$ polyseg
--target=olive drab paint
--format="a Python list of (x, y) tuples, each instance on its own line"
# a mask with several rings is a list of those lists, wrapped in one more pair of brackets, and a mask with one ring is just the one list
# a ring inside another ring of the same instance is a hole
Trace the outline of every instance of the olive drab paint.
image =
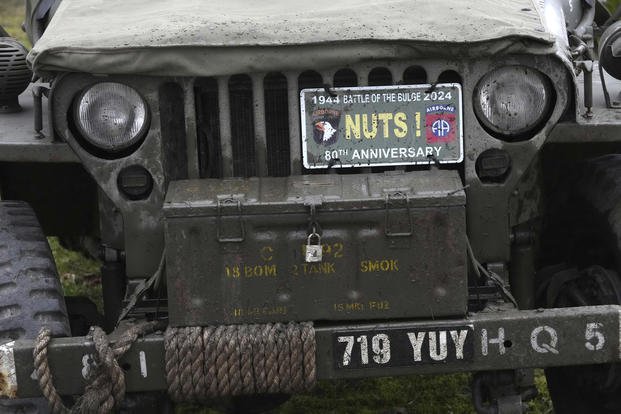
[[(180, 326), (207, 323), (255, 323), (312, 319), (340, 320), (421, 317), (431, 312), (437, 316), (460, 314), (466, 309), (466, 266), (462, 241), (465, 232), (464, 197), (457, 174), (451, 170), (429, 172), (302, 177), (180, 181), (171, 183), (164, 208), (167, 222), (167, 268), (173, 282), (168, 285), (171, 324)], [(224, 201), (228, 194), (235, 194), (235, 201)]]
[[(114, 264), (120, 285), (106, 290), (106, 312), (121, 306), (125, 287), (129, 293), (153, 275), (166, 279), (167, 297), (146, 296), (133, 311), (138, 318), (161, 304), (171, 326), (210, 326), (314, 320), (317, 379), (513, 369), (619, 362), (621, 317), (619, 305), (535, 309), (534, 275), (545, 254), (546, 228), (557, 185), (572, 175), (575, 166), (590, 156), (619, 153), (619, 109), (616, 102), (606, 105), (606, 95), (617, 96), (621, 83), (607, 80), (608, 92), (588, 80), (592, 63), (568, 43), (568, 31), (589, 43), (593, 10), (580, 0), (480, 0), (464, 6), (461, 0), (394, 0), (389, 7), (370, 8), (364, 0), (272, 0), (269, 4), (243, 0), (220, 3), (216, 14), (201, 0), (59, 1), (28, 0), (27, 31), (36, 42), (27, 58), (37, 77), (53, 81), (48, 85), (39, 82), (21, 98), (23, 113), (0, 115), (0, 196), (32, 201), (46, 231), (73, 236), (86, 229), (105, 249), (106, 265)], [(74, 122), (75, 98), (103, 79), (128, 86), (144, 98), (152, 118), (141, 144), (119, 154), (104, 154), (86, 146)], [(510, 137), (482, 122), (482, 79), (503, 66), (514, 67), (519, 89), (521, 68), (536, 70), (546, 80), (551, 103), (533, 129)], [(164, 334), (154, 333), (138, 340), (125, 356), (128, 392), (166, 390)], [(49, 347), (62, 395), (79, 395), (93, 368), (93, 344), (87, 336), (51, 340)], [(13, 361), (20, 399), (41, 395), (32, 375), (32, 341), (17, 340), (0, 346), (0, 360)], [(153, 189), (143, 200), (130, 200), (119, 191), (118, 172), (133, 164), (145, 169), (153, 179)], [(468, 269), (466, 239), (473, 258), (512, 294), (512, 299)]]

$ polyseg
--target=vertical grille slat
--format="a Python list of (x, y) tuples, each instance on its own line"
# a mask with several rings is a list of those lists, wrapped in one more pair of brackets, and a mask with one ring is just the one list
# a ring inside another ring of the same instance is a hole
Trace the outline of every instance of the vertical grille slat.
[(233, 176), (248, 177), (256, 175), (255, 141), (254, 116), (254, 106), (252, 86), (252, 79), (246, 75), (234, 75), (229, 78), (229, 93), (231, 141), (232, 153)]
[(301, 172), (301, 144), (300, 115), (299, 90), (293, 85), (297, 85), (298, 79), (298, 73), (288, 73), (287, 76), (288, 89), (289, 115), (290, 152), (290, 173), (293, 175), (299, 175)]
[(218, 79), (218, 96), (220, 132), (220, 147), (222, 164), (221, 167), (223, 177), (230, 177), (234, 175), (233, 160), (232, 131), (231, 120), (231, 108), (229, 96), (229, 77), (222, 77)]
[[(159, 110), (161, 117), (167, 121), (161, 124), (162, 143), (166, 156), (163, 160), (167, 178), (173, 180), (188, 178), (188, 169), (184, 167), (193, 163), (188, 163), (188, 156), (186, 134), (186, 114), (184, 100), (187, 95), (184, 90), (179, 84), (172, 82), (168, 82), (161, 85), (159, 89)], [(197, 152), (195, 147), (192, 155)]]
[(368, 84), (368, 74), (361, 70), (357, 70), (359, 71), (356, 71), (357, 77), (357, 82), (358, 86), (367, 86)]
[[(305, 170), (302, 166), (302, 157), (300, 94), (301, 89), (330, 87), (343, 88), (367, 86), (410, 85), (423, 84), (433, 81), (463, 83), (460, 74), (445, 63), (396, 61), (385, 63), (365, 62), (340, 68), (324, 69), (320, 72), (312, 70), (228, 75), (195, 79), (194, 98), (186, 85), (185, 112), (189, 113), (191, 102), (195, 100), (196, 136), (187, 133), (192, 130), (192, 119), (186, 122), (187, 154), (193, 153), (192, 143), (197, 142), (198, 176), (204, 178), (267, 176), (272, 177), (307, 174), (384, 172), (395, 167), (369, 167), (335, 171), (321, 170)], [(196, 176), (197, 167), (188, 160), (188, 172), (191, 178)]]
[(186, 139), (184, 147), (185, 149), (185, 160), (187, 163), (187, 177), (192, 179), (200, 177), (200, 172), (199, 159), (194, 156), (198, 151), (197, 120), (196, 112), (194, 111), (196, 99), (193, 82), (185, 82), (183, 90), (184, 97), (183, 100), (183, 106), (185, 122), (184, 126)]
[(291, 165), (289, 161), (292, 157), (290, 151), (290, 134), (288, 84), (286, 76), (280, 73), (269, 73), (264, 79), (265, 124), (266, 125), (267, 149), (267, 167), (269, 176), (287, 176), (291, 174)]
[(220, 121), (219, 94), (218, 82), (213, 78), (200, 79), (196, 81), (194, 87), (194, 94), (196, 98), (196, 117), (199, 175), (202, 178), (217, 178), (222, 176), (222, 171)]
[(254, 121), (255, 143), (256, 165), (256, 171), (258, 176), (268, 176), (267, 153), (267, 130), (266, 107), (264, 91), (264, 81), (261, 75), (254, 75), (252, 78), (252, 85), (253, 105), (254, 113), (253, 117)]

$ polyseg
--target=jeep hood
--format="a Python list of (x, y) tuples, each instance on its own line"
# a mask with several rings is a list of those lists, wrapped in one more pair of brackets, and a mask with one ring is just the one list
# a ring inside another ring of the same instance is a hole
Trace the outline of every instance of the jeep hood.
[(60, 71), (75, 71), (92, 73), (194, 76), (208, 76), (225, 74), (326, 68), (374, 59), (413, 59), (425, 57), (461, 57), (515, 53), (547, 54), (556, 52), (555, 38), (546, 28), (541, 17), (537, 0), (303, 0), (274, 0), (266, 1), (244, 0), (63, 0), (44, 34), (31, 51), (29, 61), (38, 74)]

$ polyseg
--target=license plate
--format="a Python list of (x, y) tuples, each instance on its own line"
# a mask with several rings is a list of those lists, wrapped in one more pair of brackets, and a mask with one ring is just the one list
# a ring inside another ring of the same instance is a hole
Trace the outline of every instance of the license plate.
[(460, 163), (463, 159), (462, 95), (460, 84), (448, 83), (433, 85), (405, 85), (376, 87), (326, 88), (305, 89), (300, 92), (302, 131), (303, 162), (306, 169), (426, 164), (433, 163)]
[(351, 369), (410, 366), (425, 364), (470, 361), (474, 358), (474, 334), (472, 324), (452, 327), (416, 329), (397, 329), (341, 332), (333, 334), (333, 346), (334, 364), (337, 369)]

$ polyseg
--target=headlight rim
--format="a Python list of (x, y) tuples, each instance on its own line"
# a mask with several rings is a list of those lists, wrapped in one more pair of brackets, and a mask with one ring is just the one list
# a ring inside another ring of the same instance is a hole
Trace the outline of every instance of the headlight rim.
[[(104, 158), (108, 158), (112, 157), (116, 158), (125, 156), (135, 151), (144, 141), (147, 136), (151, 126), (151, 110), (148, 102), (140, 91), (133, 86), (124, 82), (108, 80), (98, 80), (85, 85), (75, 96), (71, 108), (71, 123), (75, 128), (76, 136), (85, 148), (94, 155)], [(144, 106), (145, 114), (144, 123), (133, 139), (128, 140), (126, 144), (109, 147), (105, 147), (97, 144), (84, 129), (79, 120), (80, 103), (84, 96), (88, 92), (94, 87), (105, 83), (110, 84), (122, 85), (134, 91)]]
[[(481, 76), (474, 87), (472, 97), (472, 103), (475, 116), (485, 131), (495, 138), (505, 141), (514, 142), (526, 140), (531, 138), (538, 134), (545, 125), (550, 119), (554, 111), (557, 99), (556, 90), (552, 81), (547, 75), (537, 68), (526, 64), (504, 64), (492, 68)], [(546, 92), (546, 105), (539, 116), (536, 121), (521, 129), (510, 131), (501, 129), (489, 121), (482, 108), (479, 102), (481, 90), (484, 81), (494, 72), (499, 70), (513, 68), (526, 69), (538, 75), (541, 80)]]

